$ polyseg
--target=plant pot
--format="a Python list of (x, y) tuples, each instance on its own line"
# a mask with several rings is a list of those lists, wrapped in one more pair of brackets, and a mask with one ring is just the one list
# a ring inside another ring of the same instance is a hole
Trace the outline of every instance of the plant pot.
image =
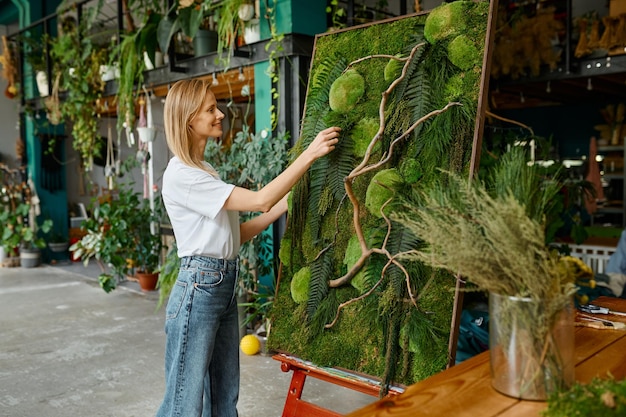
[(40, 97), (47, 97), (49, 94), (49, 85), (46, 72), (44, 71), (37, 71), (36, 76), (36, 81), (37, 87), (39, 94)]
[(198, 30), (198, 31), (193, 39), (194, 56), (203, 56), (213, 52), (217, 51), (218, 43), (218, 35), (216, 31), (208, 30)]
[(139, 136), (140, 141), (145, 142), (153, 142), (156, 136), (156, 128), (152, 127), (137, 127), (137, 131)]
[(238, 16), (242, 21), (246, 22), (250, 20), (254, 17), (255, 13), (255, 5), (251, 3), (244, 3), (239, 6), (238, 12)]
[(135, 275), (139, 282), (140, 287), (144, 291), (155, 291), (157, 283), (159, 274), (157, 273), (146, 273), (137, 271)]
[(512, 297), (490, 293), (489, 298), (490, 326), (490, 356), (492, 387), (506, 395), (520, 399), (545, 401), (551, 393), (570, 387), (574, 380), (574, 310), (572, 304), (555, 314), (550, 315), (547, 311), (545, 301), (528, 298)]
[(20, 256), (19, 254), (20, 262), (20, 266), (24, 268), (31, 268), (39, 266), (41, 261), (41, 253), (40, 249), (36, 248), (20, 248)]
[(118, 67), (114, 65), (100, 65), (100, 75), (103, 82), (111, 81), (119, 78), (120, 75)]
[(160, 67), (164, 65), (164, 58), (162, 52), (158, 51), (155, 51), (155, 58), (153, 63), (146, 51), (145, 50), (143, 53), (144, 64), (147, 70), (152, 70), (156, 68)]
[(244, 40), (246, 44), (251, 44), (260, 41), (260, 28), (259, 19), (253, 19), (246, 23), (244, 29)]
[(69, 242), (50, 242), (49, 241), (48, 246), (52, 252), (59, 253), (66, 252), (69, 246)]

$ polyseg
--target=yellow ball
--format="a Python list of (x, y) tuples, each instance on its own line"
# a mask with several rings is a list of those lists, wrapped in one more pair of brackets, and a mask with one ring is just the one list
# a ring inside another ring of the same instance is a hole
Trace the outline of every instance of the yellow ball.
[(243, 353), (247, 355), (254, 355), (258, 353), (261, 347), (260, 342), (256, 336), (252, 335), (245, 335), (241, 340), (240, 347)]

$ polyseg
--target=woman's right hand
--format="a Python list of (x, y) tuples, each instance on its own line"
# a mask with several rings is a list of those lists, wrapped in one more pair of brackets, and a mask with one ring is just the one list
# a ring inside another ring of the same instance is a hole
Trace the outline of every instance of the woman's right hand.
[(339, 142), (339, 134), (341, 130), (339, 127), (329, 127), (319, 132), (314, 140), (310, 144), (306, 150), (307, 153), (315, 160), (327, 154), (335, 149), (335, 145)]

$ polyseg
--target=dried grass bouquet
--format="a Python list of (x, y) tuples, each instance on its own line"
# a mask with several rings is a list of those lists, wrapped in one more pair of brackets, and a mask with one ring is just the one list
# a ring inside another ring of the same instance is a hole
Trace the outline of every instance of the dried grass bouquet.
[[(502, 364), (506, 369), (520, 369), (520, 374), (514, 382), (507, 381), (507, 386), (516, 385), (508, 395), (531, 399), (544, 399), (547, 393), (566, 388), (573, 378), (573, 366), (569, 363), (556, 330), (563, 322), (571, 328), (571, 341), (565, 343), (566, 349), (573, 348), (573, 320), (571, 315), (563, 316), (562, 312), (571, 310), (576, 279), (584, 265), (574, 258), (561, 256), (545, 243), (546, 216), (561, 186), (554, 178), (543, 176), (542, 168), (528, 163), (525, 154), (521, 149), (514, 148), (505, 154), (484, 181), (467, 179), (455, 174), (445, 175), (443, 180), (416, 196), (416, 202), (398, 219), (421, 239), (423, 246), (407, 254), (408, 258), (419, 260), (431, 266), (445, 269), (466, 279), (482, 290), (490, 293), (490, 309), (493, 316), (492, 333), (498, 336), (490, 341), (503, 349), (495, 350), (492, 345), (492, 370), (494, 366), (494, 352), (501, 352)], [(566, 376), (560, 378), (567, 367)]]

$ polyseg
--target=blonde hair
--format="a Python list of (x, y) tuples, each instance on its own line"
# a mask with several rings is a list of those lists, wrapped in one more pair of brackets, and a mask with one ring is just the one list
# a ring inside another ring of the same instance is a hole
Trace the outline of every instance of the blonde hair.
[(214, 176), (218, 176), (216, 172), (206, 163), (202, 157), (198, 158), (192, 133), (190, 123), (200, 110), (210, 90), (210, 83), (201, 79), (190, 79), (177, 81), (169, 90), (165, 100), (164, 109), (164, 127), (167, 144), (171, 152), (181, 160), (184, 164), (204, 170)]

